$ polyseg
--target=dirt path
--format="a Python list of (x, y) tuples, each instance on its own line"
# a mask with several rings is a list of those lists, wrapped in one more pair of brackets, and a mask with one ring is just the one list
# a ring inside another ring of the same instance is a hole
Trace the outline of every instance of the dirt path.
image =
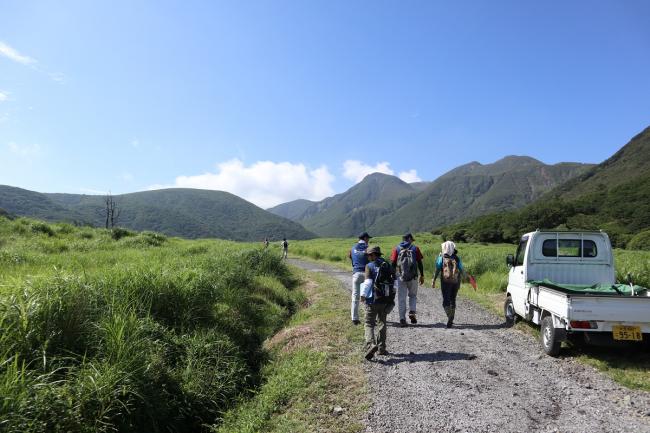
[[(380, 433), (403, 432), (650, 432), (650, 393), (627, 390), (592, 368), (581, 365), (570, 358), (558, 359), (544, 355), (537, 341), (524, 333), (502, 327), (503, 320), (470, 301), (459, 298), (455, 328), (447, 330), (439, 290), (420, 287), (418, 301), (418, 324), (403, 328), (394, 326), (399, 319), (396, 308), (389, 318), (393, 325), (388, 330), (388, 356), (378, 356), (365, 367), (369, 377), (373, 404), (367, 415), (366, 432)], [(314, 272), (324, 272), (340, 280), (343, 288), (349, 292), (351, 274), (325, 265), (291, 259), (292, 264)]]

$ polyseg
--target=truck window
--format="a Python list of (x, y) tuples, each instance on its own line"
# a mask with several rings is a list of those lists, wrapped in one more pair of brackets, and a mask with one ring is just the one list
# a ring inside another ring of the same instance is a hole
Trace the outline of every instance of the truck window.
[(581, 249), (581, 239), (548, 239), (543, 242), (542, 249), (542, 254), (546, 257), (574, 257), (593, 258), (597, 256), (597, 248), (595, 242), (591, 240), (583, 240)]
[(526, 238), (522, 238), (517, 249), (514, 266), (522, 266), (524, 263), (524, 259), (526, 248), (528, 241), (528, 237), (524, 237)]

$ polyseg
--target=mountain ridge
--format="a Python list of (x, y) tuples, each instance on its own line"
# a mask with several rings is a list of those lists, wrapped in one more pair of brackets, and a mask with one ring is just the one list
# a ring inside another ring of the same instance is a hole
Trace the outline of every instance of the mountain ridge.
[[(135, 230), (153, 230), (167, 235), (189, 238), (217, 238), (241, 241), (257, 241), (265, 238), (280, 239), (285, 236), (291, 239), (308, 239), (316, 236), (295, 222), (270, 213), (229, 192), (180, 188), (152, 190), (112, 196), (122, 213), (118, 222), (119, 226)], [(0, 207), (14, 215), (34, 217), (48, 221), (66, 221), (103, 227), (105, 218), (105, 196), (58, 193), (40, 193), (15, 187), (0, 185)]]

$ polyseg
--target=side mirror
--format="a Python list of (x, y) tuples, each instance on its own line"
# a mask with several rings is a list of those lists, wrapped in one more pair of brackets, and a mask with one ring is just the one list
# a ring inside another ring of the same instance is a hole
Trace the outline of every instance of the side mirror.
[(506, 262), (508, 267), (514, 267), (514, 257), (512, 254), (508, 254), (506, 258)]

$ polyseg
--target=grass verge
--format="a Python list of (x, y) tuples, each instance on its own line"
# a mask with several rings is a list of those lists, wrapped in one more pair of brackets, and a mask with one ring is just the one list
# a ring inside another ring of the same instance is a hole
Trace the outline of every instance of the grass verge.
[(273, 361), (262, 371), (264, 383), (254, 397), (226, 414), (221, 425), (213, 430), (220, 433), (240, 433), (255, 432), (284, 433), (300, 431), (342, 433), (351, 433), (363, 430), (362, 418), (368, 407), (366, 376), (362, 368), (362, 351), (363, 331), (361, 327), (351, 327), (349, 320), (349, 298), (340, 289), (337, 281), (328, 276), (295, 269), (306, 297), (303, 307), (292, 318), (287, 327), (265, 343)]

